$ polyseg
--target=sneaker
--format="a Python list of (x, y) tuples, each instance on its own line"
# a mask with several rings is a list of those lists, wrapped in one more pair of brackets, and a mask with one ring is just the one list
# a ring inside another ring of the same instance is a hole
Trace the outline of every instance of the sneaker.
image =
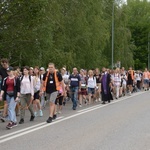
[(20, 119), (19, 124), (23, 124), (24, 123), (24, 119)]
[(13, 122), (9, 122), (6, 127), (7, 129), (11, 129), (13, 126)]
[(18, 125), (16, 121), (16, 124), (14, 121), (13, 123), (13, 127), (16, 127)]
[(43, 115), (43, 114), (42, 110), (39, 110), (39, 116), (42, 117)]
[(6, 121), (5, 117), (1, 116), (0, 119), (3, 123), (4, 122)]
[(74, 107), (71, 109), (76, 110), (76, 108)]
[(49, 117), (47, 121), (45, 122), (50, 123), (52, 122), (52, 117)]
[(85, 100), (85, 104), (87, 104), (87, 100)]
[(34, 121), (35, 116), (31, 116), (30, 119), (30, 121)]
[(34, 116), (37, 117), (38, 116), (37, 112), (34, 112)]
[(61, 114), (63, 112), (59, 111), (58, 110), (58, 114)]
[(57, 114), (54, 114), (53, 116), (53, 120), (55, 120), (57, 118)]
[(81, 103), (80, 105), (79, 103), (79, 107), (82, 107)]
[(105, 104), (105, 101), (103, 101), (102, 104)]

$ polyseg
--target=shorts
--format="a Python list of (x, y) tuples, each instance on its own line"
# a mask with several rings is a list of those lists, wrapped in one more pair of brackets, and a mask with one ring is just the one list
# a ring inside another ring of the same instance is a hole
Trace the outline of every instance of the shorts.
[(144, 84), (149, 84), (149, 80), (148, 79), (144, 79)]
[(88, 87), (88, 94), (95, 94), (95, 88), (92, 88)]
[(39, 93), (41, 91), (36, 91), (38, 92), (34, 93), (34, 100), (39, 99), (40, 98)]
[(133, 80), (128, 80), (127, 83), (127, 85), (133, 85)]
[(126, 86), (126, 84), (122, 84), (122, 88), (125, 89), (126, 89), (127, 84)]
[(87, 95), (87, 90), (82, 88), (81, 87), (81, 91), (79, 91), (79, 94), (82, 95)]
[(50, 102), (54, 103), (55, 104), (56, 99), (58, 95), (58, 91), (54, 91), (56, 92), (50, 93), (52, 94), (46, 93), (47, 100)]

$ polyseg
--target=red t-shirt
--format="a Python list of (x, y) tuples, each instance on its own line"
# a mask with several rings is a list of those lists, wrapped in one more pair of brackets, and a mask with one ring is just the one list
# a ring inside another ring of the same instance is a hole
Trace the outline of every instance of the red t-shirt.
[(14, 79), (10, 79), (9, 76), (6, 81), (7, 91), (14, 91)]

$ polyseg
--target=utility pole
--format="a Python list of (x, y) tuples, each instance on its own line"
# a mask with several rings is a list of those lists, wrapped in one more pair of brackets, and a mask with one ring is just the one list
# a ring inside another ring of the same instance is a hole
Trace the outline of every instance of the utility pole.
[(150, 31), (148, 34), (148, 71), (150, 68)]
[(115, 1), (113, 0), (112, 11), (112, 70), (114, 66), (114, 9)]

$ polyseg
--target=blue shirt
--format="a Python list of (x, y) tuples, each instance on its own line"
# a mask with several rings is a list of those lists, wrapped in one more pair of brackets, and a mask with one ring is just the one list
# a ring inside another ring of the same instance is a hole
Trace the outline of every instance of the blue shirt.
[(80, 76), (78, 75), (80, 74), (74, 75), (73, 74), (69, 76), (70, 82), (70, 86), (73, 87), (79, 87), (79, 83), (81, 80)]

